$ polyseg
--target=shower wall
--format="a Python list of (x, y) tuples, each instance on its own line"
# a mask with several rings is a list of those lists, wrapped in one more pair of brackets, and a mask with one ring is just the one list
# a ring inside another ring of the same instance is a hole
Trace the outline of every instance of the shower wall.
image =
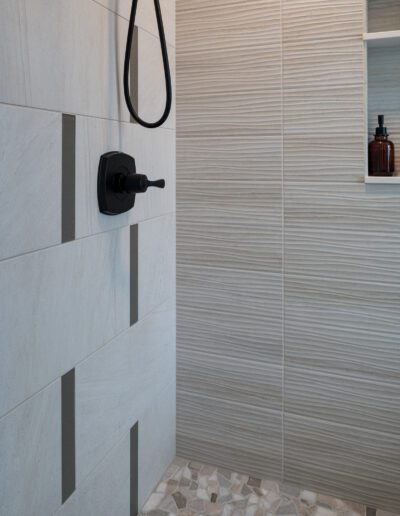
[(253, 475), (274, 478), (394, 511), (400, 511), (400, 275), (400, 189), (381, 187), (367, 188), (363, 181), (365, 168), (364, 33), (366, 8), (364, 0), (330, 2), (326, 0), (195, 0), (177, 0), (177, 446), (179, 454)]
[[(166, 126), (151, 132), (130, 122), (121, 87), (123, 59), (131, 0), (3, 0), (0, 21), (0, 373), (0, 514), (5, 516), (134, 515), (175, 455), (175, 134), (173, 115)], [(151, 189), (137, 198), (133, 211), (113, 218), (99, 214), (97, 202), (97, 172), (100, 155), (110, 150), (121, 150), (135, 156), (138, 171), (155, 178), (166, 178), (166, 190)], [(139, 113), (152, 119), (164, 106), (164, 80), (153, 3), (140, 1), (137, 23), (138, 54), (132, 57), (132, 81), (137, 80)], [(162, 4), (172, 68), (174, 72), (175, 18), (174, 0), (163, 0)]]

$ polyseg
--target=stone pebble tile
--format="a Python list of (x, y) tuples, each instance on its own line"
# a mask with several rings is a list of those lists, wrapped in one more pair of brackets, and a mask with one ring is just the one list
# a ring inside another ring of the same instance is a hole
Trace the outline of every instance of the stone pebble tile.
[(366, 506), (311, 492), (291, 485), (244, 475), (222, 468), (177, 457), (167, 469), (155, 490), (150, 496), (142, 509), (141, 516), (276, 516), (366, 516)]

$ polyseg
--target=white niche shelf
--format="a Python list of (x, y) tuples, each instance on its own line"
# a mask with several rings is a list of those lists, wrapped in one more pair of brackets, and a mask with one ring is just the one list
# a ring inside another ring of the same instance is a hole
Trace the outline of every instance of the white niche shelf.
[(366, 43), (368, 48), (376, 48), (393, 47), (400, 46), (400, 29), (395, 31), (391, 31), (370, 33), (364, 33), (363, 38)]
[[(400, 185), (400, 1), (386, 0), (365, 0), (366, 12), (366, 30), (363, 36), (365, 51), (365, 108), (366, 112), (365, 121), (365, 183), (371, 184), (394, 185)], [(390, 140), (395, 144), (395, 175), (391, 177), (383, 177), (369, 176), (368, 167), (368, 144), (373, 139), (379, 113), (385, 115), (385, 125), (388, 129)]]

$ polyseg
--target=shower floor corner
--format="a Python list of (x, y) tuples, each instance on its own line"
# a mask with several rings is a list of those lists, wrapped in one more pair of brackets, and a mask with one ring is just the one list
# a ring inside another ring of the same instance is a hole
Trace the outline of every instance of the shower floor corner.
[(366, 509), (364, 505), (346, 501), (268, 480), (261, 479), (236, 473), (229, 470), (208, 465), (180, 458), (176, 458), (168, 468), (154, 492), (149, 497), (142, 510), (141, 515), (152, 516), (166, 516), (170, 515), (189, 516), (205, 515), (218, 516), (265, 516), (269, 515), (286, 516), (366, 516)]

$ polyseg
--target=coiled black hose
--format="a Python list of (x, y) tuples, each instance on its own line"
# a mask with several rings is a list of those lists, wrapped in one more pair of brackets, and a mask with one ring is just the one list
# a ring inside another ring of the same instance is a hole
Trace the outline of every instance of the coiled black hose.
[(129, 84), (130, 54), (131, 55), (133, 37), (138, 0), (133, 0), (128, 30), (127, 41), (124, 65), (124, 75), (123, 79), (125, 100), (130, 113), (135, 121), (144, 127), (149, 128), (156, 128), (162, 125), (167, 119), (170, 113), (172, 101), (172, 89), (167, 47), (165, 36), (161, 10), (159, 0), (154, 0), (154, 4), (160, 41), (164, 70), (166, 90), (166, 103), (164, 113), (158, 121), (154, 122), (147, 122), (140, 118), (133, 105), (131, 100)]

